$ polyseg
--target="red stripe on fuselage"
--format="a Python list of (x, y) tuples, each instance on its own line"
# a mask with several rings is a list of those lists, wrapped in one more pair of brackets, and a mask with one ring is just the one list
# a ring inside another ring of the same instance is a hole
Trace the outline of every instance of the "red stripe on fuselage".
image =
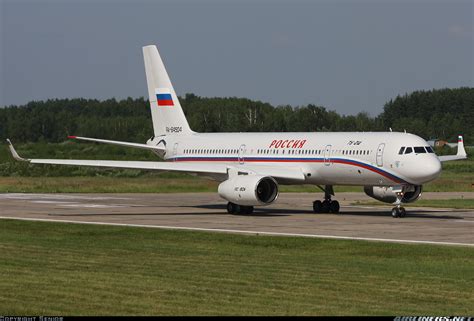
[[(366, 164), (362, 163), (358, 161), (338, 159), (331, 159), (330, 162), (335, 163), (354, 166), (363, 168), (371, 171), (393, 181), (397, 183), (405, 183), (407, 182), (399, 178), (394, 175)], [(256, 162), (281, 163), (285, 162), (290, 163), (323, 163), (326, 161), (323, 159), (273, 159), (244, 158), (244, 162)], [(230, 158), (226, 159), (220, 158), (209, 158), (192, 157), (188, 158), (180, 159), (178, 158), (174, 161), (206, 162), (204, 161), (215, 162), (228, 162), (230, 161), (239, 162), (239, 159), (235, 158)]]

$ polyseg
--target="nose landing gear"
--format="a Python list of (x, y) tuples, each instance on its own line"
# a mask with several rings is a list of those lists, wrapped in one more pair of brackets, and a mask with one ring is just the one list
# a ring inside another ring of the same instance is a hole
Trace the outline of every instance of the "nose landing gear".
[(397, 218), (402, 218), (406, 216), (406, 210), (403, 208), (405, 207), (397, 206), (393, 208), (391, 212), (392, 216), (392, 217)]
[(406, 210), (401, 205), (401, 204), (404, 194), (402, 190), (396, 192), (397, 198), (396, 202), (395, 203), (396, 206), (392, 209), (391, 213), (393, 218), (402, 218), (406, 216)]

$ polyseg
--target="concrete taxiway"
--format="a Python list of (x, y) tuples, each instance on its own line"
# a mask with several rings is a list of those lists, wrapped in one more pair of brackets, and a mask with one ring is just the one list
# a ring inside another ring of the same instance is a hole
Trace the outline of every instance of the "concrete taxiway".
[[(314, 214), (310, 208), (317, 194), (303, 193), (285, 193), (280, 195), (276, 204), (263, 208), (259, 208), (251, 215), (228, 215), (225, 208), (226, 202), (213, 193), (157, 194), (26, 194), (8, 193), (0, 195), (0, 217), (25, 220), (58, 221), (93, 224), (140, 226), (160, 228), (271, 235), (280, 235), (345, 239), (353, 239), (395, 242), (474, 246), (474, 210), (462, 210), (431, 208), (418, 208), (406, 206), (407, 214), (405, 218), (393, 219), (390, 214), (391, 206), (380, 207), (351, 205), (358, 200), (372, 200), (361, 193), (339, 193), (337, 198), (341, 204), (341, 214)], [(474, 198), (474, 193), (424, 193), (424, 199), (435, 198), (439, 199), (460, 198)]]

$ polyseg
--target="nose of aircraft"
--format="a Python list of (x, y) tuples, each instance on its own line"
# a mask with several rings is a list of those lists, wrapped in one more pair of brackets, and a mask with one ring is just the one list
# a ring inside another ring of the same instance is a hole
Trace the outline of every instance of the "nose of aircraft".
[(425, 183), (433, 180), (437, 178), (441, 172), (441, 163), (437, 157), (433, 155), (429, 155), (432, 156), (424, 162), (419, 166), (414, 174), (414, 178), (420, 183)]

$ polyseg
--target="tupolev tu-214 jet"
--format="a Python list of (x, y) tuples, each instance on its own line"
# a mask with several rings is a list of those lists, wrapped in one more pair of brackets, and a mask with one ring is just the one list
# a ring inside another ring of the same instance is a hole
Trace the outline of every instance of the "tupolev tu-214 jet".
[(339, 213), (340, 207), (339, 202), (332, 199), (334, 185), (351, 185), (362, 186), (366, 194), (380, 201), (394, 204), (391, 215), (395, 217), (404, 217), (406, 212), (402, 204), (416, 201), (422, 193), (422, 185), (436, 179), (441, 171), (441, 162), (467, 158), (462, 137), (459, 135), (457, 155), (437, 156), (425, 140), (413, 134), (398, 132), (325, 132), (196, 133), (190, 128), (156, 46), (152, 45), (143, 47), (144, 60), (154, 135), (144, 144), (74, 136), (68, 138), (150, 150), (165, 161), (130, 161), (51, 159), (25, 159), (20, 157), (8, 139), (9, 146), (14, 159), (35, 164), (50, 164), (185, 172), (206, 177), (219, 181), (218, 194), (227, 201), (227, 212), (234, 214), (251, 214), (256, 206), (266, 206), (276, 201), (279, 195), (279, 185), (290, 184), (312, 184), (320, 188), (324, 194), (324, 198), (313, 202), (314, 213)]

